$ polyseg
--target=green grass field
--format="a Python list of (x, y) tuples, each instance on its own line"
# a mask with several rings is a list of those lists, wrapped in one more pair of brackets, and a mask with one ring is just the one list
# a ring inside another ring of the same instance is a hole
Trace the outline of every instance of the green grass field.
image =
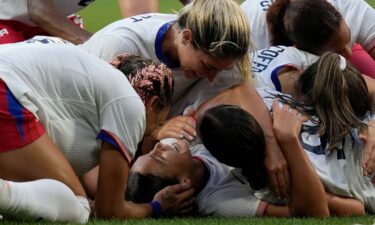
[[(79, 14), (83, 16), (86, 29), (92, 32), (96, 31), (108, 24), (119, 19), (121, 19), (121, 15), (117, 4), (117, 0), (96, 0), (94, 4), (92, 4), (80, 12)], [(173, 10), (178, 11), (182, 6), (178, 0), (160, 0), (159, 3), (159, 8), (160, 12), (167, 13), (173, 13)], [(368, 0), (367, 2), (375, 8), (375, 0)], [(239, 0), (240, 3), (243, 0)], [(100, 16), (98, 13), (100, 10)]]
[[(118, 225), (122, 224), (131, 225), (167, 225), (171, 224), (192, 225), (212, 225), (223, 225), (234, 224), (243, 225), (247, 224), (268, 225), (273, 225), (277, 224), (286, 225), (292, 224), (305, 225), (321, 225), (325, 224), (340, 225), (371, 225), (375, 224), (375, 216), (367, 216), (363, 217), (340, 218), (318, 219), (286, 219), (264, 218), (250, 218), (246, 219), (232, 218), (210, 218), (212, 217), (204, 218), (192, 218), (188, 217), (153, 220), (154, 219), (136, 220), (129, 220), (124, 222), (116, 221), (102, 221), (94, 220), (90, 221), (89, 225)], [(87, 30), (94, 32), (111, 22), (121, 18), (117, 4), (117, 0), (96, 0), (94, 4), (91, 5), (80, 13), (84, 18), (85, 25)], [(161, 0), (160, 3), (160, 11), (166, 13), (171, 13), (180, 9), (181, 5), (178, 0)], [(369, 4), (375, 7), (375, 0), (368, 0)], [(2, 220), (1, 224), (21, 224), (14, 222), (3, 222)], [(46, 224), (44, 223), (32, 223), (35, 224)], [(96, 13), (100, 11), (100, 16)]]

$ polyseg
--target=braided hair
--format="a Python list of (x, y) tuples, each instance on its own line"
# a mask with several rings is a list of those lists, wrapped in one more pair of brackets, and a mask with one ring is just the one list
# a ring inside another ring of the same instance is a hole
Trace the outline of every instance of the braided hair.
[(167, 68), (165, 64), (153, 61), (153, 60), (140, 57), (135, 55), (126, 54), (122, 54), (115, 57), (110, 63), (112, 65), (124, 73), (133, 87), (144, 103), (148, 100), (155, 96), (159, 96), (159, 103), (162, 108), (171, 104), (174, 90), (174, 81), (171, 70)]

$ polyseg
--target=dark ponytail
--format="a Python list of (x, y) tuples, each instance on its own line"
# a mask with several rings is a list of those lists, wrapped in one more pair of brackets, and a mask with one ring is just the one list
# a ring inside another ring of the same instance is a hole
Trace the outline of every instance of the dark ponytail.
[(208, 109), (199, 119), (197, 125), (198, 134), (206, 148), (221, 162), (233, 167), (242, 168), (242, 173), (248, 180), (252, 189), (259, 189), (265, 186), (267, 175), (264, 165), (265, 154), (264, 156), (265, 141), (263, 131), (255, 119), (247, 112), (237, 106), (229, 105), (221, 105)]
[(287, 8), (290, 3), (290, 0), (276, 0), (270, 7), (267, 12), (267, 16), (266, 17), (268, 25), (269, 32), (271, 45), (277, 45), (292, 46), (293, 44), (291, 40), (289, 40), (287, 33), (284, 26), (284, 18), (286, 11)]
[(337, 34), (340, 29), (340, 25), (343, 20), (341, 14), (326, 0), (277, 0), (269, 7), (267, 14), (267, 21), (270, 33), (271, 45), (283, 45), (290, 46), (294, 45), (299, 49), (319, 55), (323, 52), (326, 44)]

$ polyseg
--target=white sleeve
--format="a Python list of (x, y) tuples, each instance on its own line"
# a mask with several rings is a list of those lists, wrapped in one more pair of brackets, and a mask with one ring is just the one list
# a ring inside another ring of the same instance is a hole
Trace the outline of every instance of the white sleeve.
[(347, 4), (343, 5), (342, 14), (351, 30), (352, 34), (351, 35), (353, 39), (352, 42), (359, 43), (368, 51), (375, 47), (375, 11), (366, 1), (362, 0), (346, 0)]
[[(227, 217), (252, 217), (257, 215), (258, 207), (260, 207), (262, 201), (256, 198), (251, 191), (249, 186), (245, 184), (246, 185), (240, 185), (236, 187), (232, 186), (225, 190), (217, 191), (215, 195), (205, 199), (203, 204), (199, 208), (200, 213), (207, 215), (213, 215)], [(261, 209), (260, 214), (263, 214), (264, 210), (265, 209)]]
[(105, 132), (107, 136), (111, 138), (120, 149), (129, 162), (132, 160), (137, 149), (137, 145), (141, 140), (143, 136), (146, 122), (145, 109), (144, 105), (138, 96), (130, 96), (128, 97), (123, 97), (112, 101), (106, 105), (100, 115), (100, 126), (101, 132)]
[(126, 53), (132, 54), (139, 55), (139, 50), (136, 44), (133, 40), (135, 39), (130, 37), (119, 37), (115, 35), (111, 34), (106, 34), (99, 36), (95, 37), (95, 35), (85, 43), (81, 45), (82, 48), (91, 53), (106, 61), (110, 60), (115, 56), (119, 54)]

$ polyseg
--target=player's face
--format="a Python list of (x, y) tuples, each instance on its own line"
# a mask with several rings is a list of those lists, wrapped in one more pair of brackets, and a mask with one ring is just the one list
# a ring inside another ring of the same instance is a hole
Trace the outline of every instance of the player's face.
[(141, 156), (136, 160), (131, 169), (132, 172), (149, 173), (157, 176), (161, 176), (171, 178), (175, 178), (181, 181), (186, 177), (187, 177), (192, 167), (192, 159), (190, 151), (188, 144), (184, 141), (177, 141), (173, 143), (168, 144), (157, 143), (154, 148), (151, 152), (145, 155)]
[(240, 59), (234, 58), (222, 58), (214, 57), (206, 53), (201, 50), (196, 49), (190, 44), (185, 45), (181, 45), (179, 52), (179, 59), (181, 67), (184, 71), (186, 77), (190, 79), (194, 79), (198, 78), (205, 77), (211, 81), (212, 81), (219, 72), (233, 68)]
[(324, 45), (320, 54), (322, 54), (327, 51), (335, 52), (335, 53), (339, 54), (348, 59), (350, 58), (352, 53), (350, 43), (351, 37), (351, 33), (350, 29), (344, 19), (343, 21), (343, 18), (340, 24), (340, 27), (337, 33), (330, 39), (326, 45)]

